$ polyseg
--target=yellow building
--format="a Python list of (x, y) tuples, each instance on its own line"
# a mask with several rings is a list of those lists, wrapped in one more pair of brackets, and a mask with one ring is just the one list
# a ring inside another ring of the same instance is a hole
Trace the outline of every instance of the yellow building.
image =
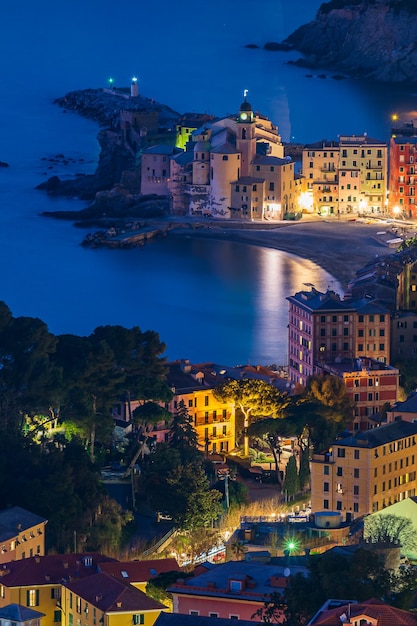
[(174, 393), (174, 398), (168, 408), (174, 414), (182, 401), (191, 416), (196, 431), (200, 448), (208, 453), (228, 453), (235, 447), (235, 411), (234, 404), (221, 402), (214, 397), (213, 389), (224, 381), (222, 377), (217, 375), (213, 367), (202, 365), (192, 365), (187, 360), (170, 363), (167, 381)]
[(0, 512), (0, 564), (22, 559), (36, 555), (44, 555), (45, 551), (45, 528), (47, 520), (20, 507), (14, 506)]
[(325, 140), (308, 145), (303, 149), (302, 164), (302, 172), (306, 180), (308, 191), (311, 197), (314, 212), (324, 215), (376, 213), (384, 213), (386, 209), (387, 194), (388, 146), (386, 142), (371, 138), (365, 135), (341, 135), (338, 142)]
[(61, 610), (62, 581), (69, 581), (76, 578), (81, 579), (89, 577), (96, 573), (98, 562), (114, 560), (96, 553), (36, 556), (4, 564), (0, 570), (0, 609), (10, 604), (17, 604), (28, 607), (41, 612), (45, 615), (42, 619), (42, 626), (56, 626), (65, 620)]
[(311, 500), (313, 513), (325, 511), (338, 511), (349, 521), (355, 518), (378, 511), (394, 503), (415, 495), (417, 486), (417, 424), (404, 421), (398, 421), (335, 441), (327, 452), (313, 455), (311, 463)]
[(161, 612), (167, 610), (165, 606), (154, 600), (138, 589), (105, 573), (98, 573), (86, 579), (74, 580), (63, 585), (62, 592), (61, 606), (63, 615), (63, 625), (68, 626), (128, 626), (137, 625), (152, 626)]

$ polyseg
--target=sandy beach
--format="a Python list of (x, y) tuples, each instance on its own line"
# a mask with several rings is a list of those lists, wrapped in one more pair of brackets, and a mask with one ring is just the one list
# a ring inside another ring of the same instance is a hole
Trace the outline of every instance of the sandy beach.
[(286, 222), (275, 225), (248, 224), (243, 226), (230, 223), (217, 224), (213, 221), (202, 223), (190, 224), (190, 228), (174, 227), (169, 236), (188, 236), (231, 240), (249, 244), (282, 250), (313, 261), (330, 273), (345, 287), (356, 271), (373, 258), (394, 252), (395, 248), (390, 247), (386, 242), (396, 237), (391, 230), (391, 225), (380, 222), (367, 223), (355, 221), (329, 221), (319, 220), (309, 221), (305, 220), (298, 222)]

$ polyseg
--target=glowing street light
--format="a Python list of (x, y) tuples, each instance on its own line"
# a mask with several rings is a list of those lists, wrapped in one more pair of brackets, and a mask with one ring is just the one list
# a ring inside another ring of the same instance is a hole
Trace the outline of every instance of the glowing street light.
[(108, 81), (108, 83), (111, 90), (114, 86), (114, 80), (113, 78), (109, 78)]

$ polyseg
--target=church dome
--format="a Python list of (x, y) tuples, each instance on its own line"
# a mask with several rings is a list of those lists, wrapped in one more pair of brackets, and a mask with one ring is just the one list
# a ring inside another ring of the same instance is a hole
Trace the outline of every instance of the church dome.
[(250, 103), (245, 100), (241, 105), (240, 108), (241, 113), (243, 111), (247, 112), (252, 111), (252, 107)]
[(195, 143), (194, 148), (194, 152), (209, 152), (211, 148), (210, 142), (200, 140)]

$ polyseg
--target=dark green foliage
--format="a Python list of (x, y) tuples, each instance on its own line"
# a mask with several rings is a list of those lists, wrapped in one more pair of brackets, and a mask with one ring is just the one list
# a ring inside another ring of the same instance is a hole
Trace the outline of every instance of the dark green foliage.
[(298, 493), (300, 487), (297, 467), (296, 460), (294, 456), (290, 456), (286, 468), (283, 488), (286, 492), (288, 497), (292, 497)]
[(400, 383), (404, 390), (407, 395), (417, 389), (417, 359), (402, 359), (404, 360), (399, 360), (395, 363), (395, 367), (399, 368), (400, 374)]
[(302, 449), (300, 451), (300, 456), (299, 479), (299, 484), (300, 490), (305, 490), (309, 486), (310, 479), (309, 455), (308, 450)]
[(183, 461), (194, 459), (201, 457), (201, 454), (198, 450), (198, 438), (192, 423), (192, 419), (183, 401), (181, 401), (175, 414), (173, 415), (169, 431), (169, 442), (171, 447), (179, 451)]

